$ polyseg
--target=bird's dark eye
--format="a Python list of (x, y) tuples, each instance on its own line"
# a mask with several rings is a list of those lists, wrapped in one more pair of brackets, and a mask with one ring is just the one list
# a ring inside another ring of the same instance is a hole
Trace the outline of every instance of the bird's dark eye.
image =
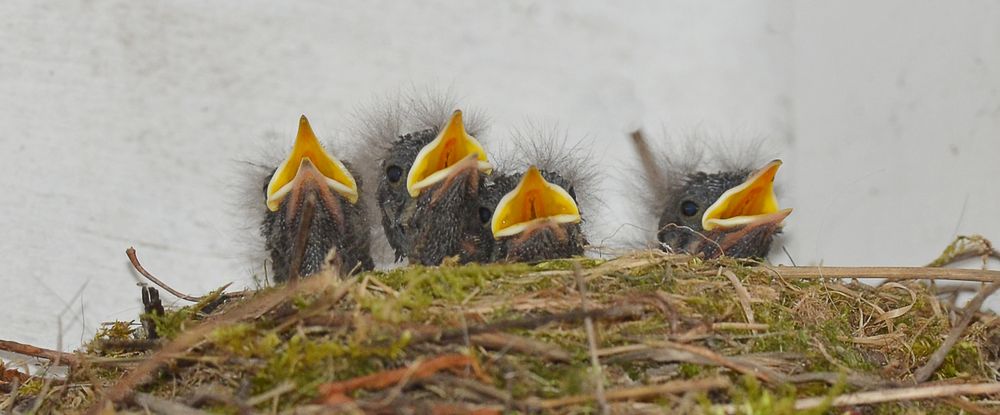
[(391, 165), (386, 170), (386, 175), (389, 181), (393, 183), (397, 183), (401, 178), (402, 174), (402, 170), (399, 166)]
[(693, 216), (697, 213), (699, 209), (698, 205), (695, 202), (688, 200), (681, 202), (681, 211), (683, 215), (688, 217)]
[(479, 210), (479, 217), (481, 221), (483, 224), (487, 223), (491, 220), (493, 212), (489, 209), (485, 207), (480, 207)]

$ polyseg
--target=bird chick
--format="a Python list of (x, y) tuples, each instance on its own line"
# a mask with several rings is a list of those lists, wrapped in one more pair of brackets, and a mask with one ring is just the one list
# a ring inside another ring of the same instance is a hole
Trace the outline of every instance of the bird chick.
[(316, 273), (326, 266), (335, 266), (342, 276), (358, 270), (371, 270), (374, 265), (370, 253), (370, 230), (367, 211), (359, 199), (360, 182), (354, 178), (347, 166), (324, 149), (315, 135), (306, 117), (301, 116), (298, 131), (292, 150), (284, 161), (275, 168), (264, 187), (266, 212), (259, 229), (271, 258), (275, 282), (282, 282)]
[(461, 110), (455, 110), (442, 126), (437, 126), (399, 136), (389, 147), (380, 163), (381, 170), (377, 195), (377, 202), (382, 215), (382, 223), (387, 239), (396, 253), (396, 259), (407, 258), (411, 264), (438, 265), (446, 258), (457, 256), (461, 263), (488, 261), (492, 252), (492, 238), (489, 226), (492, 211), (484, 202), (486, 179), (493, 169), (482, 144), (466, 130)]
[(498, 175), (494, 180), (491, 192), (503, 195), (495, 208), (491, 223), (492, 234), (496, 240), (493, 257), (493, 261), (516, 262), (529, 262), (582, 255), (587, 243), (581, 227), (582, 218), (574, 193), (574, 189), (567, 179), (555, 172), (542, 171), (532, 164), (524, 174)]
[(757, 169), (727, 164), (722, 170), (710, 173), (695, 170), (697, 163), (677, 163), (669, 159), (659, 162), (655, 161), (648, 147), (638, 133), (633, 136), (643, 163), (647, 184), (653, 187), (648, 194), (654, 195), (653, 205), (658, 212), (657, 239), (662, 249), (713, 258), (723, 255), (741, 258), (766, 258), (776, 232), (780, 232), (784, 220), (793, 209), (780, 209), (774, 189), (775, 177), (782, 161), (774, 160)]

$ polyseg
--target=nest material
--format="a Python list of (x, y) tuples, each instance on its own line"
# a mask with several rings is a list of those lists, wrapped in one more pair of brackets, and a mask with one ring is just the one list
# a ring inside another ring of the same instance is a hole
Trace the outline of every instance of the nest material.
[(924, 281), (892, 281), (876, 287), (848, 280), (783, 278), (781, 269), (728, 259), (714, 261), (642, 250), (612, 260), (575, 259), (532, 264), (414, 267), (367, 273), (343, 282), (326, 273), (287, 286), (252, 292), (206, 296), (193, 306), (145, 316), (162, 338), (150, 341), (138, 324), (120, 322), (107, 325), (94, 340), (76, 353), (67, 379), (56, 380), (3, 370), (7, 396), (0, 398), (0, 408), (49, 413), (100, 411), (171, 413), (324, 413), (335, 411), (366, 413), (583, 413), (605, 410), (615, 413), (792, 413), (809, 409), (820, 413), (834, 407), (862, 408), (863, 413), (897, 413), (901, 410), (953, 413), (955, 409), (997, 411), (1000, 322), (992, 312), (969, 312), (969, 324), (923, 384), (913, 382), (965, 314)]

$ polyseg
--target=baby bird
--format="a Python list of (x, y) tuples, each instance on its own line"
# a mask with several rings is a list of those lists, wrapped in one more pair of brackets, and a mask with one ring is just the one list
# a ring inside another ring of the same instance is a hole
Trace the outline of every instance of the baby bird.
[(528, 262), (582, 255), (587, 243), (581, 228), (582, 217), (574, 196), (567, 188), (573, 189), (566, 179), (554, 172), (543, 172), (533, 165), (524, 174), (497, 176), (492, 190), (503, 195), (496, 206), (491, 223), (491, 230), (496, 241), (493, 257), (493, 261), (516, 262)]
[[(489, 261), (493, 242), (489, 227), (492, 211), (485, 201), (486, 180), (493, 168), (482, 145), (466, 128), (462, 111), (456, 110), (446, 117), (432, 115), (440, 112), (441, 102), (418, 104), (411, 100), (406, 108), (397, 108), (379, 116), (398, 119), (392, 122), (378, 121), (365, 123), (377, 128), (364, 134), (374, 144), (391, 143), (383, 151), (371, 150), (380, 154), (377, 199), (384, 231), (398, 261), (405, 257), (411, 264), (438, 265), (448, 257), (457, 257), (460, 263)], [(413, 119), (426, 128), (392, 137), (385, 137), (388, 132), (413, 123)]]
[(360, 182), (354, 178), (347, 166), (323, 148), (314, 133), (306, 117), (302, 116), (299, 122), (298, 132), (291, 151), (285, 160), (273, 170), (264, 187), (265, 216), (259, 228), (271, 259), (275, 282), (284, 282), (318, 272), (325, 266), (333, 265), (342, 276), (361, 270), (371, 270), (374, 265), (370, 253), (370, 230), (367, 211), (359, 199)]
[(697, 170), (698, 163), (685, 164), (666, 158), (656, 161), (640, 134), (636, 133), (633, 137), (643, 165), (647, 183), (651, 188), (649, 194), (653, 195), (652, 205), (658, 213), (657, 239), (662, 249), (713, 258), (723, 255), (741, 258), (762, 258), (767, 256), (775, 234), (780, 232), (784, 220), (793, 209), (780, 209), (774, 190), (775, 177), (782, 161), (774, 160), (757, 169), (725, 163), (720, 171), (709, 173)]
[(564, 137), (542, 131), (535, 131), (528, 135), (518, 134), (511, 141), (514, 145), (511, 164), (528, 167), (524, 173), (495, 174), (488, 192), (499, 197), (491, 221), (491, 229), (495, 241), (493, 260), (508, 262), (529, 262), (583, 255), (587, 241), (584, 235), (583, 220), (577, 198), (577, 189), (582, 189), (585, 196), (593, 193), (591, 186), (596, 177), (589, 154), (583, 151), (580, 145), (569, 146)]

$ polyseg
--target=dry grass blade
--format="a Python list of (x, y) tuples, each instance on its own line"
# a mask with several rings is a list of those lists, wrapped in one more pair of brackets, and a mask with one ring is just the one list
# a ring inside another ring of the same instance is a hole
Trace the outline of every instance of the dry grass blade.
[[(752, 301), (749, 293), (736, 275), (732, 271), (728, 270), (723, 271), (723, 268), (719, 267), (719, 273), (726, 276), (732, 284), (739, 300), (748, 324), (752, 325), (756, 324), (753, 310), (751, 306)], [(756, 329), (752, 329), (754, 333), (756, 333)]]
[[(605, 415), (609, 415), (610, 411), (604, 389), (604, 380), (603, 369), (598, 354), (598, 349), (596, 335), (592, 318), (586, 317), (584, 320), (585, 332), (587, 337), (588, 347), (593, 373), (595, 388), (595, 397), (601, 409), (601, 413)], [(579, 264), (574, 264), (574, 274), (581, 299), (581, 310), (587, 311), (587, 294), (586, 283), (583, 277)]]

